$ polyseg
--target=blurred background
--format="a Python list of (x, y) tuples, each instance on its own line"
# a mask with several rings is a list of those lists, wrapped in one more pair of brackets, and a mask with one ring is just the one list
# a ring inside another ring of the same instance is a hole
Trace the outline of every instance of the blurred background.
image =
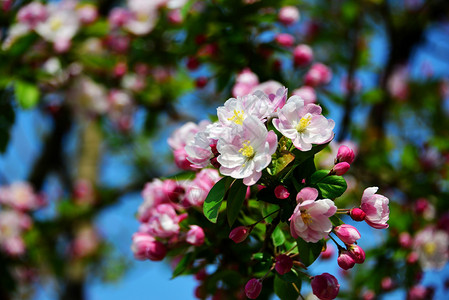
[[(336, 263), (336, 253), (329, 259), (320, 258), (310, 269), (317, 273), (326, 271), (336, 275), (341, 282), (341, 299), (444, 299), (449, 285), (448, 249), (449, 237), (449, 2), (444, 0), (343, 0), (329, 1), (241, 0), (18, 1), (1, 0), (0, 8), (0, 299), (194, 299), (199, 281), (190, 275), (171, 278), (174, 266), (169, 262), (136, 261), (130, 248), (132, 235), (140, 227), (135, 215), (143, 200), (141, 192), (147, 182), (181, 172), (166, 141), (180, 125), (190, 121), (197, 123), (216, 114), (216, 108), (230, 98), (244, 95), (259, 89), (269, 94), (284, 86), (307, 102), (321, 105), (325, 116), (335, 121), (335, 139), (317, 162), (324, 168), (332, 168), (333, 150), (342, 142), (356, 149), (357, 157), (346, 177), (349, 192), (343, 201), (354, 206), (367, 186), (378, 186), (390, 200), (390, 228), (382, 231), (357, 223), (362, 235), (359, 245), (367, 249), (367, 262), (350, 272), (341, 272)], [(303, 284), (303, 296), (310, 292), (310, 287)]]

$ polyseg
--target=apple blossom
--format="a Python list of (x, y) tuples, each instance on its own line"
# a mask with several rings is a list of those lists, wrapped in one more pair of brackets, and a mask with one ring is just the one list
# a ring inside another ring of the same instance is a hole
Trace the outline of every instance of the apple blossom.
[(240, 226), (235, 228), (230, 232), (229, 237), (232, 240), (236, 243), (240, 243), (244, 241), (249, 235), (252, 229), (251, 227), (244, 226)]
[(167, 251), (166, 247), (160, 242), (154, 239), (151, 235), (140, 232), (136, 232), (132, 238), (133, 242), (131, 248), (133, 252), (136, 259), (142, 260), (149, 259), (154, 261), (158, 261), (162, 260), (165, 256)]
[(363, 249), (360, 246), (356, 245), (349, 245), (348, 248), (348, 250), (354, 259), (355, 262), (359, 264), (363, 263), (365, 260), (365, 253)]
[(330, 141), (334, 137), (333, 129), (335, 125), (334, 120), (328, 119), (321, 115), (321, 107), (317, 105), (313, 104), (304, 105), (304, 100), (297, 96), (291, 96), (288, 100), (284, 107), (278, 111), (278, 118), (273, 120), (273, 124), (283, 135), (292, 140), (294, 146), (302, 151), (307, 151), (311, 149), (313, 144), (324, 144)]
[(346, 162), (339, 162), (332, 168), (331, 173), (332, 173), (339, 176), (344, 175), (350, 168), (350, 164)]
[(287, 189), (283, 186), (281, 185), (277, 185), (274, 191), (276, 198), (280, 199), (284, 199), (288, 198), (290, 194)]
[(300, 17), (300, 13), (298, 9), (294, 6), (285, 6), (280, 9), (278, 16), (279, 21), (283, 24), (286, 25), (290, 25), (298, 21)]
[(357, 221), (361, 221), (365, 220), (366, 214), (362, 209), (358, 208), (352, 208), (350, 211), (350, 215), (353, 220)]
[(303, 87), (296, 89), (292, 92), (292, 95), (294, 95), (298, 96), (304, 100), (304, 105), (316, 103), (317, 99), (317, 97), (315, 91), (312, 87), (307, 86), (303, 86)]
[(365, 189), (365, 190), (362, 196), (361, 204), (361, 208), (366, 214), (365, 220), (367, 224), (376, 229), (380, 229), (389, 228), (387, 222), (389, 218), (389, 206), (388, 208), (389, 199), (381, 195), (375, 194), (379, 187), (372, 187)]
[(161, 204), (154, 208), (151, 216), (148, 221), (145, 227), (144, 227), (148, 233), (156, 237), (165, 238), (169, 238), (173, 236), (178, 234), (180, 229), (179, 222), (179, 218), (175, 210), (172, 205), (166, 204)]
[(285, 33), (281, 33), (277, 35), (276, 34), (275, 40), (278, 44), (285, 47), (292, 47), (295, 41), (293, 36), (289, 34)]
[(353, 160), (354, 162), (355, 156), (354, 152), (352, 149), (345, 145), (341, 145), (338, 149), (336, 160), (338, 162), (345, 162), (349, 164), (352, 164)]
[(196, 246), (200, 246), (204, 243), (205, 237), (205, 236), (204, 232), (202, 228), (196, 225), (190, 225), (190, 229), (187, 233), (186, 237), (186, 241), (190, 244)]
[(47, 11), (46, 6), (39, 2), (32, 2), (20, 8), (19, 12), (18, 10), (17, 18), (20, 23), (26, 24), (29, 28), (34, 29), (37, 24), (46, 20), (47, 16)]
[[(300, 237), (307, 242), (317, 243), (321, 238), (326, 238), (332, 229), (332, 224), (329, 218), (335, 214), (337, 208), (332, 200), (327, 199), (315, 200), (318, 196), (318, 192), (316, 192), (316, 196), (311, 194), (303, 197), (296, 207), (292, 215), (289, 220), (290, 222), (290, 230), (292, 235), (295, 239)], [(309, 188), (308, 191), (312, 192), (314, 188)], [(297, 194), (299, 195), (304, 189)]]
[(272, 131), (268, 132), (262, 121), (251, 115), (246, 117), (242, 122), (241, 127), (235, 127), (236, 131), (231, 141), (222, 138), (218, 139), (217, 148), (221, 155), (217, 159), (221, 166), (220, 171), (223, 175), (227, 175), (236, 178), (242, 178), (244, 184), (249, 186), (255, 184), (260, 178), (262, 174), (262, 170), (266, 168), (271, 161), (271, 155), (276, 151), (277, 143), (277, 135)]
[(80, 24), (78, 16), (75, 11), (68, 9), (63, 9), (56, 4), (48, 4), (47, 7), (48, 16), (44, 21), (37, 23), (35, 27), (35, 31), (43, 38), (48, 41), (55, 43), (68, 43), (74, 37), (77, 32), (79, 28)]
[(305, 66), (309, 64), (313, 59), (313, 51), (311, 47), (307, 45), (303, 44), (299, 44), (301, 45), (296, 46), (293, 51), (293, 57), (295, 65), (300, 66)]
[(185, 199), (190, 205), (197, 206), (201, 206), (206, 198), (210, 190), (220, 178), (218, 171), (214, 169), (204, 169), (197, 173), (195, 178), (192, 182), (188, 184), (185, 195)]
[(306, 74), (304, 79), (306, 85), (314, 87), (319, 85), (323, 85), (329, 83), (332, 77), (332, 73), (330, 69), (328, 67), (321, 63), (316, 63), (312, 65), (312, 66)]
[(276, 256), (275, 261), (276, 259), (275, 270), (281, 275), (283, 275), (289, 272), (293, 266), (293, 261), (291, 257), (287, 255), (283, 254)]
[(351, 269), (355, 264), (355, 261), (353, 256), (346, 250), (344, 250), (340, 252), (338, 258), (337, 257), (337, 262), (340, 267), (345, 270)]
[(449, 258), (449, 253), (448, 249), (449, 241), (449, 235), (444, 231), (436, 229), (432, 227), (427, 227), (417, 233), (414, 240), (413, 247), (414, 251), (418, 254), (419, 258), (419, 262), (423, 269), (434, 269), (438, 270), (443, 268), (446, 264)]

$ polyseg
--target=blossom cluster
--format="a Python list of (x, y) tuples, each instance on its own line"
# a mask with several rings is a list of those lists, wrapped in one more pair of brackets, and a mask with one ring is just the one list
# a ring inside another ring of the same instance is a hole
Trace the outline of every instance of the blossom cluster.
[(20, 256), (24, 254), (26, 250), (26, 246), (23, 237), (24, 233), (32, 227), (33, 223), (30, 213), (35, 210), (40, 208), (46, 204), (46, 201), (43, 195), (36, 194), (32, 186), (25, 182), (17, 182), (9, 185), (0, 187), (0, 202), (1, 206), (0, 215), (0, 250), (5, 253), (11, 256)]
[[(254, 223), (245, 225), (243, 219), (238, 218), (241, 224), (230, 231), (229, 238), (236, 243), (243, 243), (249, 239), (254, 229), (271, 215), (277, 214), (276, 221), (270, 220), (282, 230), (289, 228), (290, 234), (289, 240), (299, 245), (289, 250), (282, 244), (277, 245), (271, 269), (261, 278), (252, 278), (245, 286), (246, 296), (254, 300), (262, 292), (262, 283), (274, 268), (280, 276), (296, 270), (307, 263), (301, 255), (303, 249), (300, 244), (324, 246), (330, 237), (339, 248), (338, 265), (345, 270), (352, 268), (355, 263), (364, 263), (366, 253), (356, 242), (362, 236), (354, 226), (344, 223), (336, 214), (346, 214), (356, 221), (364, 221), (373, 228), (380, 229), (387, 228), (389, 216), (388, 198), (376, 193), (377, 187), (368, 188), (364, 191), (359, 208), (338, 208), (335, 199), (343, 194), (347, 184), (341, 176), (348, 171), (355, 158), (354, 150), (345, 145), (340, 144), (331, 170), (315, 170), (302, 164), (301, 157), (311, 159), (333, 139), (335, 122), (323, 116), (321, 107), (313, 103), (307, 103), (298, 95), (287, 97), (287, 88), (281, 87), (270, 93), (259, 90), (227, 100), (224, 105), (217, 108), (217, 122), (202, 121), (199, 125), (189, 122), (174, 132), (168, 141), (177, 166), (195, 176), (193, 180), (178, 181), (171, 179), (162, 180), (156, 179), (146, 185), (142, 193), (144, 200), (138, 212), (138, 218), (142, 225), (134, 236), (132, 248), (137, 259), (162, 260), (170, 250), (184, 243), (200, 247), (208, 237), (207, 232), (197, 225), (189, 223), (188, 216), (192, 210), (203, 207), (203, 214), (215, 224), (217, 215), (212, 216), (208, 205), (220, 205), (222, 200), (213, 190), (228, 178), (232, 179), (228, 187), (224, 186), (222, 197), (232, 193), (226, 207), (230, 226), (234, 222), (232, 215), (236, 210), (237, 218), (246, 210), (244, 202), (254, 197), (265, 205), (273, 205), (278, 208)], [(321, 299), (334, 299), (338, 293), (339, 284), (333, 275), (325, 274), (313, 277), (311, 284), (315, 295)], [(238, 76), (239, 84), (248, 83), (251, 79), (250, 71), (246, 70)], [(345, 246), (340, 245), (330, 234), (335, 235)], [(337, 191), (333, 187), (329, 189), (328, 182), (338, 186)], [(240, 195), (232, 192), (239, 189)], [(250, 79), (241, 79), (246, 76)]]

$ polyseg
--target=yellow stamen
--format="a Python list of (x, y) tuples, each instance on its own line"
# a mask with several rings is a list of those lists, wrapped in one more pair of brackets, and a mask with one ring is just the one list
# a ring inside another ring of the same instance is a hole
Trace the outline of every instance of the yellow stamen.
[(245, 141), (244, 143), (243, 141), (243, 146), (239, 151), (242, 155), (246, 157), (251, 158), (255, 155), (254, 150), (254, 148), (250, 145), (250, 141)]
[(53, 18), (50, 22), (50, 26), (51, 30), (55, 31), (59, 29), (62, 25), (63, 24), (61, 20), (62, 19), (57, 18)]
[(242, 125), (243, 123), (243, 119), (244, 113), (243, 109), (242, 111), (238, 111), (234, 109), (234, 116), (233, 116), (227, 119), (230, 121), (234, 121), (233, 122), (238, 125)]
[(423, 248), (425, 253), (429, 255), (435, 254), (434, 253), (436, 250), (436, 244), (433, 242), (428, 242), (430, 243), (426, 243)]
[(304, 224), (307, 225), (311, 224), (313, 221), (313, 220), (310, 214), (305, 211), (301, 211), (301, 217), (303, 221)]
[(312, 115), (309, 114), (301, 118), (296, 127), (296, 130), (300, 133), (304, 132), (306, 128), (310, 125), (311, 121)]

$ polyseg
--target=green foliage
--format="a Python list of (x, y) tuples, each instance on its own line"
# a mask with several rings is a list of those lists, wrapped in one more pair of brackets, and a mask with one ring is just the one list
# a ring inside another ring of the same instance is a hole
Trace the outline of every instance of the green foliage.
[(307, 267), (311, 265), (320, 255), (322, 250), (325, 243), (322, 239), (316, 243), (307, 242), (302, 239), (303, 238), (299, 238), (297, 239), (296, 239), (298, 251), (300, 258), (301, 262)]
[(21, 107), (25, 109), (30, 109), (37, 105), (40, 97), (40, 92), (38, 88), (35, 84), (25, 81), (17, 79), (14, 83), (15, 96), (16, 100)]
[(203, 209), (204, 214), (208, 220), (212, 222), (212, 223), (216, 223), (222, 202), (229, 187), (234, 179), (230, 177), (224, 177), (214, 185), (208, 194), (204, 202)]
[(342, 195), (346, 191), (347, 185), (345, 179), (341, 176), (333, 175), (329, 175), (329, 171), (323, 170), (319, 170), (312, 174), (310, 181), (313, 186), (316, 186), (320, 193), (323, 198), (334, 199)]
[[(297, 278), (292, 271), (291, 272), (281, 276), (277, 274), (275, 275), (274, 284), (274, 291), (277, 296), (282, 300), (296, 300), (299, 296), (298, 292), (293, 285), (300, 291), (301, 287), (301, 281)], [(293, 273), (293, 275), (291, 274), (289, 273)], [(296, 277), (295, 281), (294, 277)]]
[(239, 179), (234, 181), (229, 190), (228, 194), (226, 198), (227, 202), (227, 206), (226, 210), (227, 214), (227, 218), (229, 226), (232, 227), (240, 212), (247, 193), (247, 186), (243, 184), (243, 180)]

